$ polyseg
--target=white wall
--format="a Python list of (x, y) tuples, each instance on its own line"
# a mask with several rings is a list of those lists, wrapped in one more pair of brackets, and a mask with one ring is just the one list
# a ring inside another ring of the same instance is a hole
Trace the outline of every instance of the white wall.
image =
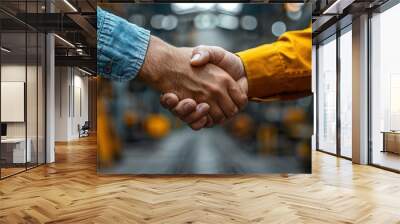
[(55, 108), (55, 123), (56, 127), (55, 138), (56, 141), (70, 141), (79, 137), (78, 129), (78, 125), (83, 125), (88, 119), (88, 78), (81, 72), (78, 69), (70, 67), (56, 67), (56, 75)]
[(75, 69), (74, 81), (73, 86), (74, 84), (74, 93), (73, 91), (74, 105), (73, 112), (75, 111), (72, 118), (74, 118), (70, 121), (72, 122), (72, 126), (71, 134), (74, 138), (78, 137), (79, 133), (78, 132), (78, 124), (83, 125), (85, 121), (88, 121), (88, 78), (82, 76), (81, 77), (82, 73), (77, 73), (80, 75), (76, 75), (76, 71)]
[(69, 95), (68, 97), (69, 78), (68, 74), (69, 70), (67, 67), (56, 67), (55, 70), (55, 141), (68, 141), (68, 118), (69, 114), (68, 111), (69, 105), (68, 106)]

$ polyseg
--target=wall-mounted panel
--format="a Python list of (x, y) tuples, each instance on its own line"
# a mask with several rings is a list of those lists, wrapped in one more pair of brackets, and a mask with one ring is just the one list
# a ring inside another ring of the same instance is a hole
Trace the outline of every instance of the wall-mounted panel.
[(1, 122), (24, 122), (24, 116), (25, 84), (24, 82), (1, 82), (1, 108), (3, 108), (1, 111)]

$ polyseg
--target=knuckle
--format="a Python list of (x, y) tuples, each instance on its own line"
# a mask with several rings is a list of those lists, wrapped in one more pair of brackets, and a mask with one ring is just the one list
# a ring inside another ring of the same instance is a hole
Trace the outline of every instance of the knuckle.
[(218, 124), (220, 122), (224, 119), (224, 115), (221, 113), (217, 113), (215, 116), (214, 122), (215, 120)]
[(225, 49), (219, 46), (214, 46), (215, 48), (215, 50), (222, 51), (226, 50)]
[(230, 116), (233, 116), (238, 113), (238, 108), (235, 106), (233, 106), (230, 110)]
[(229, 86), (230, 82), (230, 81), (229, 77), (225, 76), (221, 76), (220, 79), (221, 84), (224, 86)]
[(209, 92), (207, 91), (203, 91), (200, 93), (196, 94), (196, 95), (195, 99), (197, 103), (201, 103), (206, 102), (206, 101), (209, 97)]
[(214, 73), (216, 74), (218, 79), (222, 82), (228, 82), (231, 78), (228, 73), (223, 73), (218, 72)]
[(194, 113), (193, 113), (188, 116), (187, 116), (185, 120), (186, 120), (186, 123), (191, 123), (195, 121), (197, 116), (196, 115), (195, 111)]
[(220, 88), (218, 88), (218, 86), (214, 84), (209, 84), (207, 88), (209, 92), (210, 93), (214, 95), (219, 94), (220, 90)]
[(248, 97), (244, 94), (242, 94), (240, 99), (241, 101), (241, 103), (242, 107), (246, 106), (246, 105), (248, 102)]
[(229, 108), (228, 111), (228, 112), (227, 116), (228, 114), (228, 118), (231, 117), (233, 117), (238, 111), (238, 110), (236, 106), (233, 106)]

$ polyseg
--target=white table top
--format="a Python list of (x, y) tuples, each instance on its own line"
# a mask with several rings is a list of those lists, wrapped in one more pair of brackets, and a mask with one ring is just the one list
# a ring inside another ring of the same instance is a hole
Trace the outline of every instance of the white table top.
[[(25, 138), (4, 138), (6, 139), (1, 139), (1, 143), (17, 143), (24, 142), (25, 140)], [(28, 137), (28, 141), (30, 140)]]

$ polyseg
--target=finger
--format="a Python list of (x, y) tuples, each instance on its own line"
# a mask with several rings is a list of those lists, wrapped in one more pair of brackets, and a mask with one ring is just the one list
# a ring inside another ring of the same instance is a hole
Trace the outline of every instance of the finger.
[(230, 96), (228, 92), (224, 92), (220, 97), (218, 100), (218, 102), (224, 114), (227, 119), (232, 117), (238, 113), (239, 111), (239, 109), (233, 101)]
[[(239, 106), (242, 106), (242, 104), (236, 105), (234, 101), (235, 100), (237, 101), (236, 97), (243, 97), (239, 95), (243, 95), (241, 90), (237, 83), (230, 77), (229, 76), (224, 80), (223, 85), (226, 88), (222, 88), (222, 91), (218, 92), (218, 102), (225, 115), (226, 118), (230, 118), (237, 114), (239, 111)], [(233, 92), (234, 94), (232, 97), (229, 92)]]
[(206, 117), (209, 111), (210, 107), (207, 103), (201, 103), (199, 104), (198, 104), (195, 111), (189, 114), (185, 117), (184, 116), (183, 121), (189, 124), (190, 124), (203, 118), (204, 117)]
[(212, 117), (211, 118), (210, 114), (207, 114), (207, 122), (205, 126), (207, 127), (205, 128), (211, 128), (214, 124)]
[(160, 102), (163, 107), (170, 110), (176, 106), (179, 102), (179, 99), (176, 94), (172, 93), (165, 93), (167, 94), (162, 94), (160, 97)]
[(201, 119), (194, 122), (190, 124), (190, 127), (194, 130), (199, 130), (203, 128), (204, 128), (207, 123), (208, 119), (207, 120), (207, 116), (203, 116)]
[(204, 65), (208, 63), (210, 59), (210, 54), (206, 47), (201, 46), (197, 46), (199, 47), (194, 48), (192, 52), (191, 65), (194, 66), (200, 66)]
[(223, 111), (221, 109), (216, 103), (210, 105), (210, 111), (209, 113), (212, 118), (214, 124), (216, 124), (223, 123), (226, 118)]
[(180, 101), (177, 106), (172, 109), (172, 112), (178, 117), (182, 120), (188, 115), (196, 110), (197, 103), (192, 99), (187, 98)]
[(247, 95), (238, 84), (239, 83), (230, 83), (228, 89), (228, 91), (229, 95), (234, 102), (237, 107), (240, 110), (244, 109), (248, 101)]

